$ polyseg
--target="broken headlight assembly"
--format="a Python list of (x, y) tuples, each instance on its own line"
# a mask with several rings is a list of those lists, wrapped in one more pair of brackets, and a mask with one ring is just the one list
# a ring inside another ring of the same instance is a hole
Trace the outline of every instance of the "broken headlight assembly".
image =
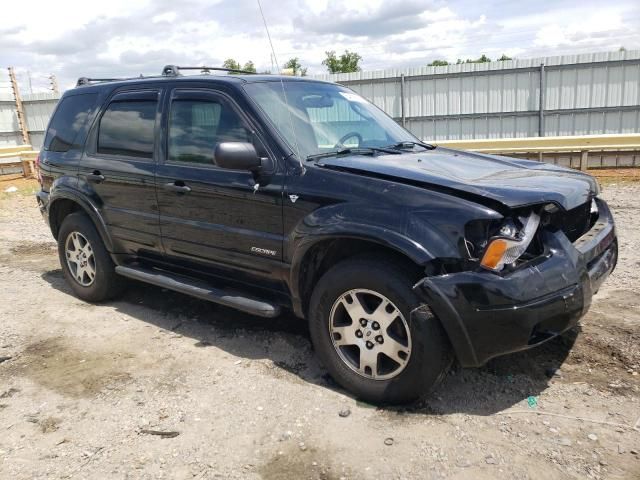
[(490, 240), (482, 256), (480, 263), (483, 267), (496, 272), (501, 271), (507, 265), (514, 264), (527, 250), (534, 238), (538, 229), (540, 222), (540, 217), (536, 212), (532, 212), (526, 217), (518, 217), (514, 219), (509, 218), (504, 221), (496, 233)]

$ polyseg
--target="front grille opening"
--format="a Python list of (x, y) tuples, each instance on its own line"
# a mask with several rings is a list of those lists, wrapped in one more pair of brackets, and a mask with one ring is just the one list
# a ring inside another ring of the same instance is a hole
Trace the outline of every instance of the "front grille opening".
[(574, 242), (590, 229), (595, 223), (597, 219), (597, 215), (591, 214), (591, 200), (585, 203), (568, 211), (559, 211), (549, 216), (548, 223), (549, 224), (563, 231), (563, 232), (571, 242)]

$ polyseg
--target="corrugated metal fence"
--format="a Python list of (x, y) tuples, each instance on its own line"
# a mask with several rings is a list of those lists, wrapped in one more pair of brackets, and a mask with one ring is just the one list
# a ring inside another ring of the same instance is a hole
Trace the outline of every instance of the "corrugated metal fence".
[[(27, 127), (30, 135), (31, 144), (36, 150), (41, 147), (46, 127), (50, 117), (60, 96), (59, 94), (43, 92), (45, 93), (22, 94), (22, 98)], [(0, 93), (0, 145), (18, 145), (22, 143), (13, 95), (9, 93)]]
[(560, 56), (487, 63), (454, 65), (315, 76), (348, 86), (373, 102), (423, 140), (525, 137), (559, 135), (589, 135), (640, 132), (640, 51), (613, 52)]
[[(616, 52), (572, 55), (498, 62), (362, 72), (333, 75), (319, 75), (314, 77), (338, 82), (354, 89), (380, 107), (419, 137), (426, 140), (447, 140), (485, 138), (509, 138), (560, 135), (590, 135), (640, 132), (640, 51)], [(50, 93), (23, 94), (24, 109), (32, 144), (37, 150), (41, 146), (45, 127), (60, 95)], [(20, 136), (13, 98), (10, 93), (0, 93), (0, 145), (20, 144)]]

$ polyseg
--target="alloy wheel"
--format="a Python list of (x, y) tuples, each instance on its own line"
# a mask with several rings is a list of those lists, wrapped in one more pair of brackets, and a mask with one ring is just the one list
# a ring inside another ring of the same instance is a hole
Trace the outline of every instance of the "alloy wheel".
[(65, 255), (68, 267), (71, 274), (76, 282), (85, 287), (89, 286), (94, 283), (96, 272), (96, 265), (93, 250), (91, 245), (85, 236), (75, 230), (69, 234), (65, 242)]
[(335, 301), (330, 313), (329, 324), (330, 335), (334, 348), (344, 363), (351, 369), (363, 377), (376, 380), (387, 380), (400, 374), (408, 364), (411, 352), (411, 333), (406, 320), (400, 310), (385, 296), (375, 291), (364, 289), (355, 289), (346, 292)]

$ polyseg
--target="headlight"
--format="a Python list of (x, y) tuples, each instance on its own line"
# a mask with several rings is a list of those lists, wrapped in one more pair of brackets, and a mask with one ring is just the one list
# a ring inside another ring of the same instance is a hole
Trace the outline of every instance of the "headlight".
[(481, 261), (481, 265), (489, 269), (496, 271), (501, 271), (505, 265), (511, 264), (524, 254), (534, 237), (540, 222), (540, 217), (535, 213), (531, 213), (525, 221), (522, 229), (519, 233), (512, 221), (508, 221), (500, 230), (500, 237), (494, 238), (489, 244), (485, 252)]

